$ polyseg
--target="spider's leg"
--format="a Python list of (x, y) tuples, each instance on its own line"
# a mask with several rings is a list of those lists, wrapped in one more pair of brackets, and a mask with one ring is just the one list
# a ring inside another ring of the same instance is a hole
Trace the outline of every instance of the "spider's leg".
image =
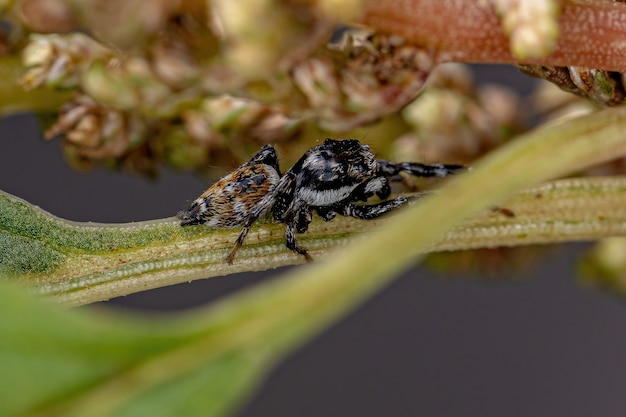
[(233, 248), (229, 254), (227, 258), (227, 263), (232, 266), (234, 258), (237, 252), (242, 245), (245, 240), (246, 237), (250, 230), (251, 223), (249, 224), (245, 224), (237, 239)]
[(424, 191), (412, 195), (396, 197), (396, 198), (376, 204), (368, 205), (360, 205), (348, 204), (338, 207), (336, 206), (331, 209), (327, 209), (320, 213), (318, 208), (317, 210), (323, 220), (328, 221), (335, 217), (336, 213), (346, 216), (350, 216), (359, 219), (369, 220), (376, 218), (396, 209), (409, 202), (409, 204), (432, 193), (429, 191)]
[(302, 207), (304, 208), (300, 209), (298, 215), (295, 220), (296, 229), (297, 233), (303, 233), (307, 231), (309, 224), (313, 221), (312, 214), (312, 210), (306, 207)]
[(378, 160), (379, 169), (387, 176), (395, 176), (403, 172), (404, 172), (417, 177), (446, 177), (468, 168), (460, 165), (433, 164), (431, 165), (410, 162), (394, 163), (383, 160)]
[(376, 191), (376, 195), (381, 199), (383, 200), (388, 198), (391, 194), (391, 188), (388, 181), (385, 181), (380, 189)]
[(375, 194), (381, 199), (387, 199), (391, 193), (391, 188), (388, 181), (387, 177), (383, 176), (377, 176), (379, 177), (374, 177), (362, 184), (356, 189), (354, 191), (352, 195), (352, 201), (366, 201)]
[[(271, 205), (265, 207), (265, 210), (256, 210), (254, 214), (249, 217), (244, 224), (242, 229), (235, 243), (233, 248), (227, 258), (228, 265), (232, 265), (235, 256), (237, 252), (244, 242), (246, 237), (250, 230), (253, 223), (257, 221), (260, 217), (268, 212), (272, 208)], [(264, 201), (262, 200), (260, 204)]]
[(294, 222), (288, 222), (285, 233), (286, 240), (286, 244), (287, 248), (301, 255), (305, 258), (307, 262), (312, 262), (313, 259), (304, 248), (302, 248), (297, 245), (295, 225)]
[(335, 218), (337, 213), (332, 208), (326, 207), (316, 207), (315, 209), (321, 219), (327, 222)]
[(273, 206), (272, 194), (271, 193), (267, 195), (260, 201), (246, 220), (233, 248), (227, 258), (228, 264), (232, 264), (235, 256), (237, 252), (242, 245), (250, 230), (253, 223), (257, 221), (261, 217), (269, 212)]
[(376, 218), (396, 209), (407, 203), (409, 198), (402, 196), (376, 204), (370, 205), (359, 205), (347, 204), (339, 209), (337, 212), (341, 215), (355, 217), (353, 218), (368, 220)]

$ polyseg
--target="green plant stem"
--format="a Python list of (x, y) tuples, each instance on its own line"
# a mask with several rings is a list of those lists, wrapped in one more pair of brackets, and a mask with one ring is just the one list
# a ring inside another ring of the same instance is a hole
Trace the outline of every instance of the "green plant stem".
[[(564, 211), (569, 197), (557, 197), (567, 186), (541, 189), (536, 208), (526, 216), (525, 207), (533, 207), (528, 196), (519, 209), (513, 200), (508, 208), (517, 214), (512, 220), (498, 212), (487, 214), (482, 223), (472, 222), (441, 240), (444, 231), (504, 200), (516, 190), (626, 154), (626, 109), (613, 108), (563, 123), (544, 127), (521, 137), (487, 157), (470, 173), (454, 178), (438, 192), (390, 219), (372, 222), (338, 219), (328, 223), (316, 221), (300, 241), (319, 260), (347, 241), (350, 235), (384, 226), (372, 233), (368, 239), (355, 242), (358, 253), (353, 248), (334, 260), (339, 272), (347, 274), (386, 275), (398, 270), (424, 251), (438, 249), (434, 242), (439, 241), (439, 249), (459, 249), (595, 238), (623, 234), (621, 209), (624, 205), (621, 178), (570, 182), (572, 195), (578, 194), (574, 210)], [(285, 249), (282, 225), (266, 223), (253, 231), (232, 266), (223, 262), (239, 231), (216, 231), (204, 227), (180, 228), (173, 219), (129, 225), (100, 226), (71, 223), (44, 214), (5, 196), (0, 207), (0, 249), (5, 252), (18, 247), (20, 264), (10, 264), (13, 275), (33, 283), (41, 293), (53, 295), (63, 302), (72, 305), (84, 304), (138, 291), (196, 279), (244, 271), (262, 270), (302, 262), (302, 258)], [(318, 262), (311, 270), (316, 271), (325, 262)], [(601, 181), (598, 187), (593, 187), (594, 181)]]
[[(122, 225), (99, 225), (75, 223), (52, 217), (60, 228), (81, 229), (87, 234), (121, 231), (128, 240), (131, 233), (139, 242), (143, 235), (161, 236), (171, 234), (171, 241), (159, 242), (156, 238), (150, 244), (104, 252), (96, 251), (72, 254), (68, 249), (66, 262), (52, 276), (38, 277), (31, 275), (41, 293), (50, 294), (71, 305), (84, 304), (134, 292), (173, 284), (195, 279), (225, 275), (237, 271), (253, 271), (302, 262), (301, 257), (293, 254), (284, 247), (281, 225), (267, 223), (252, 232), (249, 243), (242, 248), (233, 266), (227, 265), (224, 259), (239, 231), (217, 231), (207, 228), (189, 237), (174, 219)], [(526, 190), (505, 203), (504, 207), (515, 214), (511, 217), (498, 210), (489, 210), (453, 229), (442, 239), (430, 245), (424, 252), (469, 249), (591, 239), (626, 234), (626, 178), (597, 177), (561, 180)], [(322, 259), (361, 233), (381, 228), (389, 220), (361, 221), (345, 218), (338, 218), (326, 224), (317, 218), (303, 240), (316, 258)], [(59, 241), (71, 241), (60, 234)]]

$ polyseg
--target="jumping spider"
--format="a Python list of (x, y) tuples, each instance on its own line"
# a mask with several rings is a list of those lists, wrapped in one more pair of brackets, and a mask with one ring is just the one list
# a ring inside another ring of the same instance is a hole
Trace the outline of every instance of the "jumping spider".
[(211, 186), (191, 204), (190, 209), (177, 213), (182, 226), (201, 224), (221, 228), (244, 227), (226, 261), (231, 265), (238, 250), (243, 243), (253, 223), (271, 211), (275, 220), (286, 224), (286, 247), (304, 256), (307, 261), (313, 260), (305, 249), (298, 246), (295, 233), (304, 233), (311, 222), (313, 210), (325, 221), (331, 221), (337, 214), (363, 219), (376, 218), (405, 204), (409, 198), (401, 196), (372, 205), (353, 204), (360, 201), (364, 202), (375, 195), (384, 200), (390, 196), (391, 190), (389, 182), (399, 180), (401, 171), (419, 177), (445, 177), (464, 168), (459, 165), (429, 165), (405, 162), (396, 164), (385, 160), (376, 160), (369, 147), (356, 140), (337, 140), (327, 139), (324, 143), (310, 149), (285, 173), (281, 174), (275, 149), (270, 145), (266, 145), (246, 163)]

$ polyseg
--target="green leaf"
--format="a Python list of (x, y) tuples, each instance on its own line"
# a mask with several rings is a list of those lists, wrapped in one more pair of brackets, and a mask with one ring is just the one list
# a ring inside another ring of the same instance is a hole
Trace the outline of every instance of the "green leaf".
[(0, 391), (0, 415), (7, 416), (48, 408), (72, 394), (77, 394), (89, 387), (111, 377), (141, 360), (173, 346), (177, 339), (150, 332), (154, 326), (128, 326), (103, 317), (96, 318), (79, 312), (62, 310), (48, 302), (44, 303), (24, 294), (6, 283), (0, 290)]
[(218, 416), (240, 404), (242, 396), (254, 388), (269, 365), (281, 355), (291, 339), (285, 337), (299, 320), (299, 316), (285, 317), (279, 305), (271, 306), (261, 300), (256, 292), (237, 297), (230, 302), (176, 317), (149, 318), (93, 311), (63, 310), (49, 302), (43, 302), (17, 288), (3, 284), (0, 290), (0, 415), (5, 416), (154, 416)]

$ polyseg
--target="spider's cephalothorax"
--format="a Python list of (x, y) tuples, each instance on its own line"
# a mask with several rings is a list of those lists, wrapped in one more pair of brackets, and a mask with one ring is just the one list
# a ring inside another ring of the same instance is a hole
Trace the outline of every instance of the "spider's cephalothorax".
[(384, 200), (388, 198), (391, 192), (389, 181), (398, 180), (401, 172), (420, 177), (445, 177), (464, 168), (459, 165), (426, 165), (418, 163), (393, 163), (383, 160), (376, 160), (369, 147), (356, 140), (337, 140), (327, 139), (324, 143), (308, 150), (285, 174), (281, 176), (275, 151), (271, 145), (266, 145), (248, 162), (214, 184), (191, 204), (190, 210), (178, 213), (182, 226), (201, 223), (221, 228), (243, 226), (242, 230), (227, 260), (230, 264), (254, 222), (271, 211), (275, 220), (286, 224), (286, 246), (311, 261), (311, 257), (306, 250), (298, 246), (295, 235), (307, 231), (314, 210), (324, 221), (329, 221), (338, 214), (363, 219), (373, 219), (399, 207), (408, 201), (407, 197), (401, 196), (372, 205), (354, 204), (359, 201), (365, 201), (375, 195)]

